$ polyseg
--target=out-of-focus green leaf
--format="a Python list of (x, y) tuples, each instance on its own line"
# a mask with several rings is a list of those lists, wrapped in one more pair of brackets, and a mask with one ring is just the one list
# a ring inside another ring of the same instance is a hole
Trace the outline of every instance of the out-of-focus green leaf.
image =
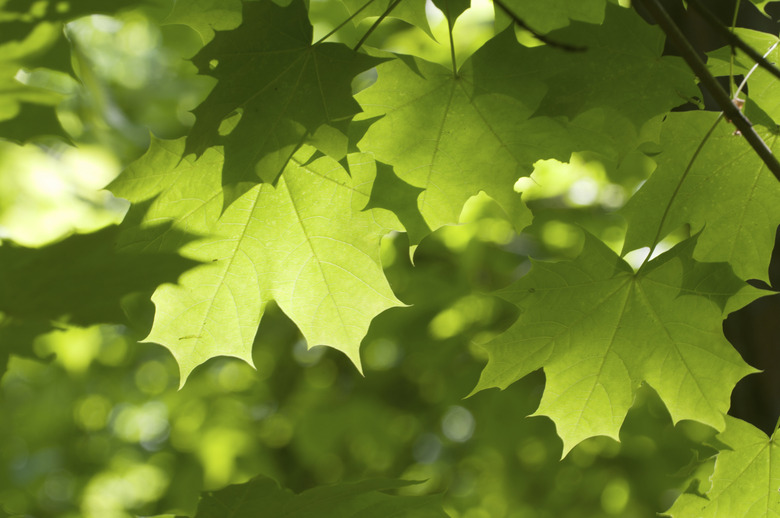
[(174, 282), (187, 269), (198, 263), (171, 253), (124, 253), (115, 251), (115, 244), (121, 227), (110, 227), (91, 234), (71, 236), (58, 243), (38, 249), (23, 248), (10, 245), (0, 246), (0, 311), (9, 316), (27, 319), (65, 319), (74, 324), (83, 325), (98, 323), (120, 323), (126, 321), (119, 302), (125, 295), (155, 287), (165, 282)]
[(358, 482), (313, 488), (296, 495), (292, 491), (281, 488), (272, 478), (258, 477), (244, 484), (229, 487), (205, 496), (200, 504), (195, 518), (223, 518), (227, 516), (268, 516), (292, 518), (345, 518), (369, 516), (376, 518), (404, 517), (411, 518), (445, 518), (449, 515), (442, 510), (440, 495), (422, 496), (393, 496), (383, 492), (415, 484), (415, 482), (392, 480), (365, 480)]
[(68, 139), (56, 115), (56, 107), (63, 98), (63, 93), (26, 84), (18, 79), (19, 72), (42, 67), (71, 74), (70, 51), (70, 42), (63, 37), (63, 23), (90, 14), (109, 14), (143, 4), (143, 0), (120, 0), (108, 2), (97, 0), (44, 0), (33, 2), (25, 0), (8, 0), (0, 5), (0, 138), (23, 142), (36, 137), (53, 135)]

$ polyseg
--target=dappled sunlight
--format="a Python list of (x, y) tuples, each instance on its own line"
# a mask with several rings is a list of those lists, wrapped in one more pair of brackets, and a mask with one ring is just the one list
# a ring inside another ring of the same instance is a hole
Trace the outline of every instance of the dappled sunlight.
[(0, 239), (8, 239), (25, 246), (38, 247), (59, 239), (72, 232), (91, 232), (107, 225), (120, 222), (127, 208), (126, 203), (113, 197), (109, 192), (100, 190), (119, 173), (119, 165), (112, 155), (96, 147), (73, 148), (60, 143), (48, 150), (30, 144), (21, 146), (8, 142), (0, 142)]

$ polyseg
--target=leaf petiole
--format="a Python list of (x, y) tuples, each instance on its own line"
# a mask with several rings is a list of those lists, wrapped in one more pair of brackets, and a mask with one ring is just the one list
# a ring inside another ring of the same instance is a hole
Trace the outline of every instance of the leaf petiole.
[(372, 25), (364, 35), (355, 46), (353, 50), (357, 51), (379, 25), (397, 6), (402, 0), (394, 0), (388, 7), (384, 12)]
[(357, 16), (361, 12), (376, 0), (369, 0), (365, 4), (353, 13), (346, 19), (341, 23), (324, 36), (319, 39), (319, 40), (313, 44), (316, 45), (326, 40), (331, 36), (337, 32), (343, 27)]

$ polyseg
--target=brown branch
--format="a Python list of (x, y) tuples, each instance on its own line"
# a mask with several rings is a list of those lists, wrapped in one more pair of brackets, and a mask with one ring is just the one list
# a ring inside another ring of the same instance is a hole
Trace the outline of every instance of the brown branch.
[(504, 13), (512, 19), (515, 24), (531, 33), (535, 38), (551, 47), (559, 48), (560, 49), (571, 52), (582, 52), (588, 49), (585, 47), (558, 42), (549, 38), (528, 26), (525, 21), (509, 9), (507, 5), (501, 0), (493, 0), (493, 3), (499, 7)]
[(780, 70), (771, 63), (764, 57), (725, 26), (698, 0), (688, 0), (689, 3), (704, 17), (706, 21), (724, 37), (725, 37), (730, 45), (741, 50), (760, 66), (765, 69), (780, 80)]
[(780, 181), (780, 163), (766, 144), (755, 131), (752, 125), (743, 114), (733, 103), (730, 97), (715, 79), (690, 43), (661, 5), (658, 0), (639, 0), (655, 20), (669, 39), (678, 49), (689, 66), (712, 96), (727, 118), (733, 123), (776, 178)]

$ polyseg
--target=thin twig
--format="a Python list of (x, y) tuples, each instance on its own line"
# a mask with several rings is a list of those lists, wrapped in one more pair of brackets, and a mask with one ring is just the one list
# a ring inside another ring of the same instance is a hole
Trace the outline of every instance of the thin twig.
[(493, 0), (494, 4), (498, 6), (504, 13), (512, 19), (515, 24), (531, 33), (535, 38), (549, 46), (572, 52), (582, 52), (588, 49), (582, 46), (577, 46), (565, 43), (558, 42), (549, 38), (528, 26), (525, 21), (509, 9), (507, 5), (501, 0)]
[(730, 45), (739, 49), (746, 53), (750, 58), (777, 78), (780, 79), (780, 70), (769, 62), (754, 49), (726, 27), (698, 0), (688, 0), (691, 5), (703, 16), (705, 20), (721, 34), (725, 37)]
[[(732, 46), (732, 52), (730, 53), (729, 66), (729, 96), (733, 98), (737, 95), (732, 93), (732, 87), (735, 86), (733, 68), (734, 70), (734, 59), (735, 53)], [(733, 34), (735, 30), (739, 11), (741, 3), (741, 0), (737, 0), (735, 6), (732, 18), (732, 22), (730, 28), (730, 32)]]
[[(757, 62), (744, 77), (742, 81), (733, 95), (733, 100), (736, 101), (738, 100), (738, 96), (746, 85), (749, 78), (759, 66)], [(765, 58), (767, 56), (776, 49), (780, 41), (773, 44), (764, 55)]]
[(357, 51), (373, 32), (379, 25), (392, 11), (400, 2), (402, 0), (395, 0), (385, 11), (374, 23), (355, 46), (353, 50)]
[(744, 115), (735, 105), (729, 96), (715, 79), (701, 60), (696, 51), (668, 14), (657, 0), (638, 0), (648, 10), (669, 39), (678, 49), (689, 66), (698, 77), (702, 84), (710, 93), (727, 118), (733, 123), (776, 178), (780, 181), (780, 163), (766, 144), (755, 131), (751, 124)]
[(345, 20), (324, 36), (319, 39), (315, 44), (316, 45), (324, 41), (328, 38), (334, 34), (354, 18), (376, 0), (369, 0), (365, 4), (352, 14)]

